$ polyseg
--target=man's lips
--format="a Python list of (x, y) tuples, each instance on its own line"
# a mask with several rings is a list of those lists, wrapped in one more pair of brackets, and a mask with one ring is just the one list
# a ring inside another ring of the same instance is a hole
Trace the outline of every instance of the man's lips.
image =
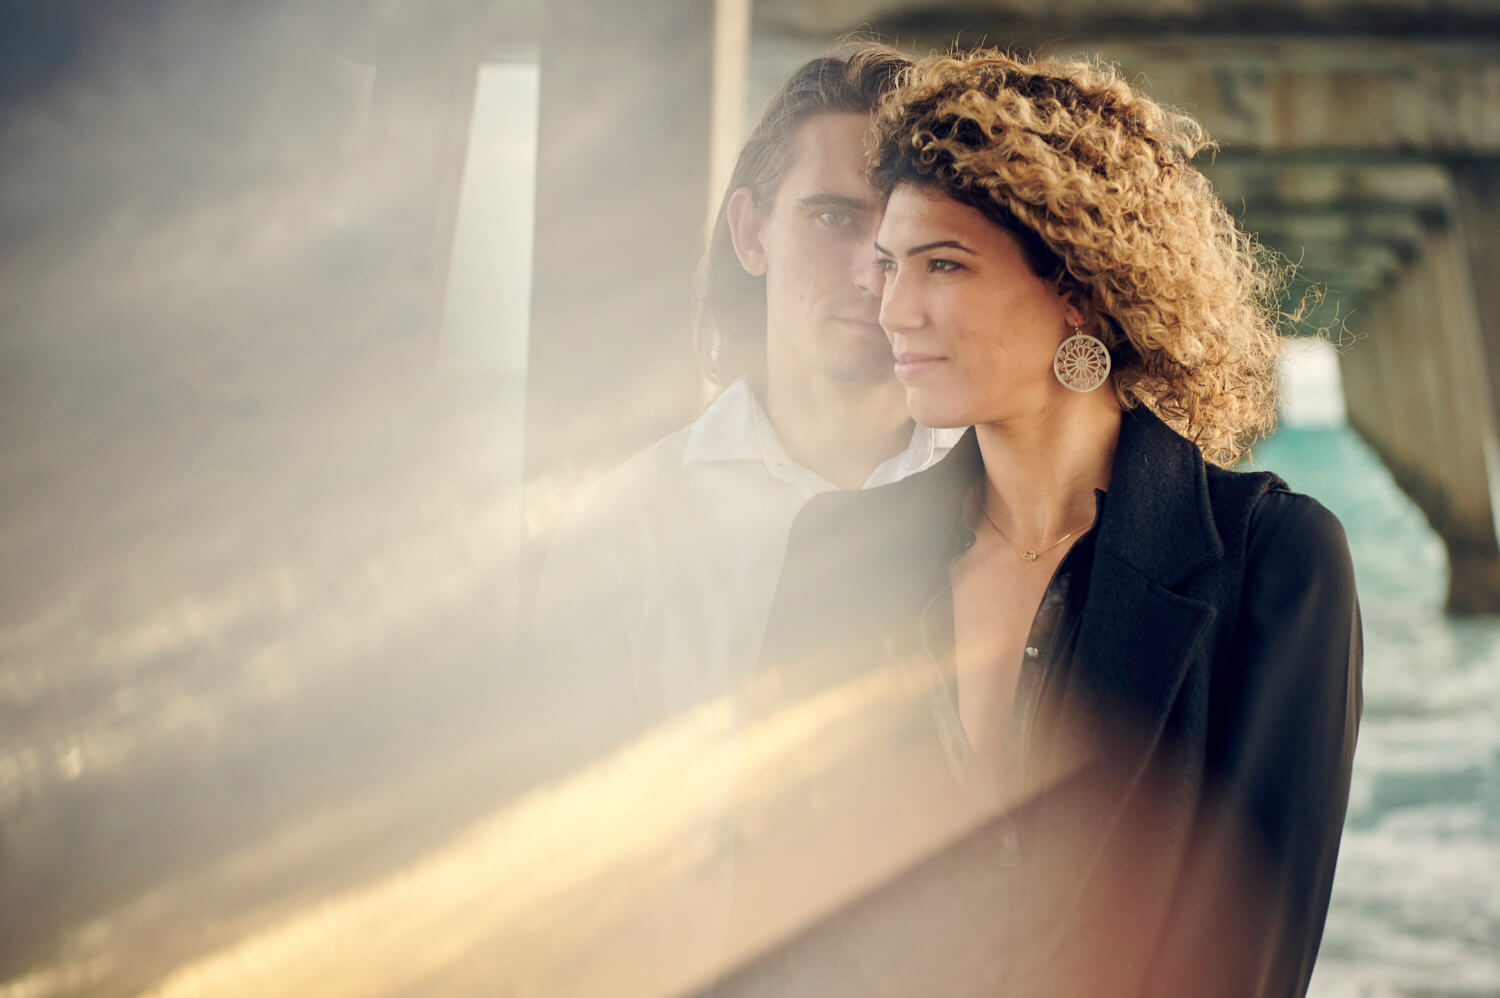
[(913, 352), (896, 352), (894, 356), (894, 362), (895, 373), (898, 379), (905, 380), (919, 375), (934, 368), (946, 360), (944, 356)]

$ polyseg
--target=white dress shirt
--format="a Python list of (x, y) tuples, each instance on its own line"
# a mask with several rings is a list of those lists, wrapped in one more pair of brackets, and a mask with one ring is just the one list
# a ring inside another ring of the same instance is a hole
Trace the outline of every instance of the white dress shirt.
[[(602, 874), (586, 894), (593, 918), (613, 903), (618, 882), (634, 883), (620, 917), (591, 942), (589, 958), (606, 965), (623, 953), (622, 966), (656, 971), (650, 990), (675, 990), (722, 965), (732, 892), (733, 855), (727, 806), (738, 763), (733, 694), (755, 669), (792, 522), (810, 497), (837, 487), (788, 457), (755, 393), (742, 380), (729, 386), (693, 423), (655, 443), (610, 474), (582, 500), (555, 537), (538, 592), (531, 666), (548, 686), (548, 707), (531, 720), (571, 746), (577, 760), (597, 758), (621, 744), (664, 747), (646, 767), (626, 767), (630, 782), (579, 818), (598, 830), (600, 856), (620, 848), (619, 829), (650, 840), (666, 862), (628, 864), (631, 873)], [(963, 431), (916, 427), (906, 448), (874, 469), (864, 488), (888, 484), (935, 464), (956, 444)], [(648, 818), (618, 799), (647, 802)], [(691, 708), (714, 701), (721, 706), (696, 715)]]
[[(599, 665), (629, 671), (637, 709), (650, 718), (665, 717), (732, 690), (753, 673), (793, 519), (812, 496), (838, 487), (789, 458), (757, 397), (745, 381), (735, 381), (695, 421), (632, 458), (593, 488), (555, 538), (539, 591), (537, 625), (564, 628), (576, 651)], [(863, 485), (868, 488), (895, 482), (940, 460), (963, 433), (916, 426), (906, 449), (877, 466)]]

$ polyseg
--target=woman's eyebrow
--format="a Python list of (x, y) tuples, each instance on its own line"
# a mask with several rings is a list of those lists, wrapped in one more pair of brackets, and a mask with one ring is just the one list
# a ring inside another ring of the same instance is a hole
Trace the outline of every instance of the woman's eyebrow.
[[(953, 248), (974, 255), (979, 255), (975, 251), (955, 240), (934, 241), (909, 248), (906, 254), (909, 257), (938, 248)], [(877, 252), (890, 256), (895, 255), (875, 241), (874, 245)]]

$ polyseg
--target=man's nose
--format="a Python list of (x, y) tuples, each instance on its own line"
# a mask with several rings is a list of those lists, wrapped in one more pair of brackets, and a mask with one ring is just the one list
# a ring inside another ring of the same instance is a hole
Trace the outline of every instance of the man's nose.
[(883, 292), (885, 277), (882, 265), (872, 242), (859, 252), (853, 263), (854, 284), (862, 291), (873, 297), (880, 297)]

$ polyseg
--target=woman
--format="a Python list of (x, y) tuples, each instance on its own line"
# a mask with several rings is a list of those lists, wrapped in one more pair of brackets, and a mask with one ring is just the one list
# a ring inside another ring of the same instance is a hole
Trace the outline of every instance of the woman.
[[(763, 671), (798, 698), (894, 660), (931, 673), (930, 719), (959, 785), (1005, 809), (991, 865), (1020, 871), (984, 889), (987, 912), (1044, 911), (1022, 935), (1038, 941), (985, 989), (1018, 994), (1304, 994), (1326, 914), (1361, 703), (1359, 618), (1347, 545), (1335, 517), (1270, 474), (1226, 471), (1274, 422), (1277, 272), (1236, 226), (1190, 160), (1209, 144), (1195, 121), (1153, 103), (1104, 67), (980, 51), (920, 61), (878, 112), (872, 177), (890, 200), (876, 240), (884, 276), (881, 316), (914, 418), (929, 427), (975, 427), (942, 465), (871, 495), (820, 498), (798, 519), (766, 641)], [(932, 899), (919, 871), (864, 896), (870, 912), (802, 933), (803, 940), (879, 924), (895, 893)], [(859, 949), (846, 938), (823, 952)], [(827, 786), (800, 799), (828, 800)]]

